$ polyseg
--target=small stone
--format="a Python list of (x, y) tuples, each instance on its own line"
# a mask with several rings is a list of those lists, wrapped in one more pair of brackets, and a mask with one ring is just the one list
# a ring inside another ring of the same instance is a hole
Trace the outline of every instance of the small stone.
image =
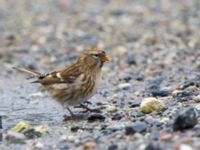
[(43, 136), (46, 135), (48, 133), (49, 129), (47, 125), (42, 125), (34, 127), (35, 131), (40, 133), (42, 137)]
[(24, 135), (29, 139), (37, 138), (45, 135), (48, 133), (48, 129), (49, 130), (47, 125), (41, 125), (36, 127), (32, 128), (34, 127), (28, 129), (24, 131), (23, 132)]
[(5, 138), (8, 142), (18, 144), (25, 144), (26, 137), (21, 133), (16, 132), (12, 131), (10, 131), (6, 134)]
[(84, 150), (95, 150), (97, 148), (97, 144), (94, 142), (88, 142), (84, 144), (83, 149)]
[(146, 122), (146, 123), (152, 126), (161, 126), (162, 124), (163, 123), (158, 120), (153, 118), (154, 117), (148, 116), (143, 120)]
[(126, 135), (130, 135), (136, 133), (141, 133), (145, 131), (146, 131), (147, 125), (144, 123), (141, 122), (137, 122), (131, 125), (126, 126), (125, 129), (125, 133)]
[(172, 92), (171, 87), (166, 87), (160, 88), (160, 87), (156, 85), (153, 85), (151, 86), (146, 90), (147, 92), (148, 93), (155, 97), (158, 96), (164, 97), (170, 95)]
[(124, 78), (123, 76), (123, 80), (126, 82), (128, 82), (133, 78), (130, 76), (126, 76)]
[(30, 97), (42, 97), (43, 95), (43, 93), (41, 92), (38, 92), (30, 94)]
[(193, 97), (194, 101), (199, 103), (200, 101), (200, 94), (198, 95)]
[(168, 141), (172, 140), (173, 136), (173, 135), (169, 133), (167, 134), (162, 135), (160, 139), (163, 141)]
[(146, 146), (145, 150), (162, 150), (160, 146), (159, 145), (159, 144), (154, 143), (150, 143)]
[(112, 116), (112, 120), (120, 120), (125, 116), (121, 113), (116, 113)]
[(185, 83), (186, 84), (181, 85), (180, 89), (181, 87), (181, 90), (183, 90), (189, 87), (193, 86), (200, 87), (200, 82), (189, 81)]
[(113, 132), (119, 131), (120, 130), (124, 130), (125, 126), (124, 124), (113, 124), (115, 125), (108, 126), (107, 129), (112, 131)]
[(118, 145), (114, 144), (112, 145), (110, 145), (108, 149), (109, 150), (117, 150), (118, 149)]
[(131, 86), (131, 84), (129, 83), (122, 83), (118, 85), (118, 89), (123, 90), (128, 90)]
[(172, 96), (175, 97), (180, 93), (183, 91), (180, 90), (175, 90), (172, 92)]
[(102, 109), (107, 112), (116, 112), (117, 110), (117, 108), (116, 107), (112, 105), (105, 104), (101, 106), (101, 110)]
[(41, 137), (41, 133), (37, 132), (36, 132), (34, 128), (31, 128), (26, 130), (22, 133), (26, 136), (27, 139), (32, 139), (36, 138)]
[(15, 127), (10, 130), (21, 133), (25, 131), (26, 130), (32, 128), (30, 127), (32, 126), (27, 123), (23, 122), (19, 122), (19, 123), (15, 125)]
[(82, 129), (78, 126), (73, 126), (72, 128), (71, 126), (71, 131), (74, 132), (76, 132), (80, 129)]
[(193, 150), (193, 148), (189, 145), (185, 144), (181, 144), (179, 147), (179, 150)]
[(60, 141), (59, 141), (57, 145), (57, 146), (59, 149), (60, 150), (68, 150), (69, 148), (66, 138), (64, 141), (64, 139)]
[(1, 142), (3, 137), (2, 130), (3, 126), (2, 128), (2, 116), (0, 116), (0, 142)]
[(165, 104), (161, 101), (157, 99), (152, 97), (147, 97), (149, 98), (145, 98), (142, 102), (140, 106), (140, 110), (144, 113), (150, 113), (154, 111), (158, 111), (157, 112), (164, 110), (166, 108)]
[(43, 150), (44, 149), (44, 145), (40, 142), (34, 142), (32, 145), (32, 150)]
[(125, 54), (125, 52), (126, 54), (128, 50), (126, 50), (128, 49), (122, 46), (118, 46), (118, 47), (114, 49), (113, 54), (113, 55), (117, 56), (121, 56)]
[(90, 122), (101, 121), (101, 122), (105, 120), (105, 116), (104, 116), (100, 114), (96, 113), (94, 114), (93, 114), (88, 117), (88, 121)]
[(2, 129), (3, 128), (2, 123), (2, 116), (0, 116), (0, 129)]
[(182, 130), (192, 128), (198, 123), (198, 110), (196, 108), (190, 107), (178, 113), (177, 117), (176, 117), (173, 125), (173, 129), (176, 130)]
[(129, 65), (136, 65), (137, 63), (136, 62), (135, 55), (131, 54), (132, 55), (128, 55), (127, 62)]

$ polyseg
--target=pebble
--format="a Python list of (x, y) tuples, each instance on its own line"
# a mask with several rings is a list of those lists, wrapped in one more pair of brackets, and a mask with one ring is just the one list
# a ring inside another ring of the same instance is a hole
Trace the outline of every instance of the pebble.
[(120, 120), (125, 116), (121, 113), (118, 112), (114, 114), (111, 119), (114, 120)]
[(135, 57), (135, 55), (131, 54), (132, 55), (128, 55), (127, 62), (129, 65), (136, 65), (137, 63)]
[(109, 146), (108, 150), (117, 150), (118, 149), (118, 145), (114, 144), (113, 144)]
[(130, 135), (136, 133), (141, 133), (145, 131), (147, 127), (147, 125), (145, 123), (141, 122), (137, 122), (131, 125), (126, 126), (125, 129), (125, 133), (126, 135)]
[(20, 144), (25, 144), (26, 136), (25, 138), (24, 134), (12, 131), (10, 131), (6, 134), (5, 138), (9, 143)]
[(180, 89), (181, 87), (181, 90), (183, 90), (191, 86), (193, 86), (200, 87), (200, 82), (189, 81), (189, 82), (184, 83), (186, 84), (181, 85)]
[(162, 135), (160, 139), (163, 141), (168, 141), (172, 140), (173, 136), (172, 134), (168, 133), (163, 135)]
[(32, 145), (32, 150), (44, 150), (44, 145), (40, 142), (34, 142)]
[(49, 127), (46, 125), (42, 125), (34, 127), (35, 131), (41, 134), (41, 136), (43, 136), (47, 134), (49, 130)]
[(32, 139), (36, 138), (41, 137), (41, 135), (38, 131), (37, 133), (33, 128), (29, 128), (31, 129), (28, 129), (22, 133), (27, 137), (25, 138)]
[(37, 138), (43, 136), (47, 134), (49, 130), (47, 125), (39, 125), (41, 126), (32, 127), (24, 131), (23, 132), (24, 135), (29, 139)]
[(95, 150), (97, 148), (97, 144), (94, 142), (88, 142), (84, 144), (83, 149), (84, 150)]
[(122, 83), (118, 85), (118, 89), (121, 90), (128, 90), (131, 86), (131, 84), (129, 83)]
[(116, 112), (117, 110), (117, 108), (113, 105), (103, 104), (100, 108), (104, 110), (106, 112)]
[(2, 116), (0, 116), (0, 129), (2, 129), (3, 128), (2, 123)]
[(120, 46), (119, 46), (116, 48), (115, 49), (113, 52), (115, 56), (121, 56), (125, 54), (126, 52), (127, 54), (127, 50), (128, 51), (126, 47)]
[(112, 131), (113, 132), (117, 131), (122, 130), (126, 127), (125, 126), (124, 124), (118, 124), (120, 123), (116, 124), (115, 124), (107, 127), (107, 129)]
[(3, 137), (2, 132), (2, 127), (3, 129), (2, 124), (2, 116), (0, 116), (0, 142), (1, 142)]
[(158, 120), (153, 118), (154, 117), (148, 116), (143, 120), (146, 122), (146, 123), (152, 126), (161, 126), (163, 123)]
[(10, 130), (17, 132), (22, 133), (26, 130), (31, 128), (31, 125), (27, 123), (23, 122), (20, 122), (16, 124), (15, 127), (14, 127)]
[(154, 143), (149, 143), (145, 148), (145, 150), (162, 150), (160, 146), (158, 144)]
[(164, 96), (169, 96), (172, 92), (172, 91), (171, 87), (163, 87), (161, 88), (157, 85), (153, 85), (151, 86), (145, 91), (155, 97), (157, 96), (166, 97)]
[(173, 129), (176, 130), (182, 130), (192, 128), (198, 123), (198, 110), (196, 108), (190, 107), (188, 108), (187, 108), (183, 110), (180, 111), (174, 121), (173, 125)]
[(140, 106), (140, 110), (144, 113), (150, 113), (154, 111), (158, 111), (157, 112), (164, 110), (166, 108), (165, 104), (161, 101), (157, 99), (152, 97), (147, 97), (149, 98), (145, 98), (142, 102)]
[(193, 148), (189, 145), (185, 144), (181, 144), (179, 147), (179, 150), (193, 150)]
[(99, 121), (103, 122), (105, 120), (105, 116), (101, 115), (101, 114), (96, 113), (91, 115), (90, 115), (87, 120), (89, 121), (87, 122), (92, 122)]
[(62, 140), (57, 143), (57, 148), (58, 146), (59, 150), (68, 150), (69, 148), (69, 146), (66, 139), (64, 139)]

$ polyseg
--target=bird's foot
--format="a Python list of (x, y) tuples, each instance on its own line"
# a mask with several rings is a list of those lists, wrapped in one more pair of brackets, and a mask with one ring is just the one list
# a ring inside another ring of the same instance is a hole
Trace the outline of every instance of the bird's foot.
[(87, 105), (82, 104), (81, 103), (79, 107), (85, 109), (87, 113), (88, 112), (93, 112), (100, 113), (102, 112), (98, 109), (92, 109), (87, 106)]
[(75, 114), (77, 115), (72, 115), (68, 116), (70, 115), (65, 115), (63, 116), (63, 120), (64, 122), (69, 121), (78, 121), (83, 120), (87, 118), (87, 115), (79, 114)]

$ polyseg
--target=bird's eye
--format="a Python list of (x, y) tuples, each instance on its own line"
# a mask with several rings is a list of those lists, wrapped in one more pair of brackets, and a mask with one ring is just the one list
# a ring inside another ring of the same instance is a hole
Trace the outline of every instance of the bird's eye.
[(98, 54), (93, 54), (93, 57), (97, 58), (101, 55)]

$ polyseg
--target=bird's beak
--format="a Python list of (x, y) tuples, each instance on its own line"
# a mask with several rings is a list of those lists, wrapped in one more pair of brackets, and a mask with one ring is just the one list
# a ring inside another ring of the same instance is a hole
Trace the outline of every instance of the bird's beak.
[(111, 58), (105, 54), (105, 55), (102, 56), (101, 59), (102, 62), (106, 62), (111, 60)]

